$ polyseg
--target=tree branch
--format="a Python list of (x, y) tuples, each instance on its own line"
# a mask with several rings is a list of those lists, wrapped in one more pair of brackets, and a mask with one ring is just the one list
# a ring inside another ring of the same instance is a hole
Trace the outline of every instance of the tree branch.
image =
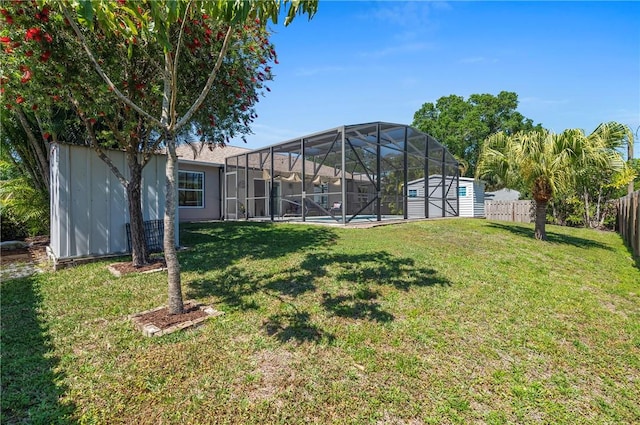
[(69, 94), (69, 98), (76, 109), (78, 115), (84, 124), (89, 136), (90, 142), (92, 147), (96, 152), (100, 159), (107, 164), (110, 169), (126, 190), (129, 182), (102, 149), (98, 144), (96, 135), (92, 125), (81, 110), (79, 106), (79, 102), (74, 98), (72, 94)]
[(177, 72), (175, 72), (178, 68), (179, 57), (182, 45), (182, 38), (184, 33), (184, 29), (187, 19), (189, 9), (192, 3), (190, 1), (185, 9), (185, 10), (178, 36), (174, 58), (173, 58), (171, 78), (171, 86), (172, 90), (171, 93), (170, 108), (171, 114), (169, 127), (175, 129), (177, 114), (176, 108), (177, 98)]
[(189, 121), (195, 112), (202, 104), (206, 98), (212, 86), (217, 75), (217, 73), (220, 68), (228, 50), (231, 38), (232, 30), (231, 24), (228, 29), (221, 49), (214, 67), (210, 74), (206, 84), (199, 96), (183, 117), (179, 120), (175, 126), (175, 130), (177, 130), (189, 122)]
[[(150, 148), (148, 145), (143, 155), (142, 164), (143, 168), (148, 163), (150, 159), (152, 154), (157, 150), (160, 144), (165, 138), (164, 139), (164, 134), (162, 134), (158, 136), (158, 138), (151, 144)], [(151, 135), (149, 134), (146, 138), (150, 139)]]
[(141, 108), (126, 96), (117, 88), (106, 74), (95, 58), (88, 46), (86, 39), (75, 22), (70, 16), (67, 8), (63, 6), (62, 9), (64, 15), (70, 24), (74, 32), (78, 38), (83, 49), (86, 53), (100, 77), (104, 80), (120, 100), (129, 106), (137, 112), (157, 125), (161, 125), (159, 121)]

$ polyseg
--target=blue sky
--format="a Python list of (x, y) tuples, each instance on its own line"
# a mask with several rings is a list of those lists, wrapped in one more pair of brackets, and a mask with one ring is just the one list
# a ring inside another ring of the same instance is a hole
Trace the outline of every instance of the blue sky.
[[(346, 124), (383, 121), (411, 124), (414, 114), (423, 104), (454, 93), (465, 98), (474, 93), (498, 93), (503, 90), (516, 92), (520, 101), (518, 111), (556, 133), (568, 128), (581, 128), (590, 133), (599, 123), (613, 120), (626, 124), (634, 131), (640, 126), (640, 2), (486, 2), (320, 1), (317, 15), (310, 21), (301, 16), (288, 27), (272, 26), (279, 64), (274, 66), (275, 80), (269, 84), (272, 91), (257, 104), (258, 117), (253, 124), (254, 135), (248, 137), (246, 147), (256, 148)], [(635, 142), (636, 156), (640, 156), (640, 143)]]

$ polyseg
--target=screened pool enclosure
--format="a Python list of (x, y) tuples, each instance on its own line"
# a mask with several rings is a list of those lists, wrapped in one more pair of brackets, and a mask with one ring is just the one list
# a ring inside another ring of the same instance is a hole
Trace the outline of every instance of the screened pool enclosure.
[(376, 122), (364, 124), (343, 126), (227, 158), (225, 176), (225, 217), (230, 220), (244, 219), (320, 221), (345, 224), (352, 222), (397, 219), (446, 217), (457, 216), (459, 211), (458, 192), (458, 163), (448, 150), (430, 136), (405, 125)]

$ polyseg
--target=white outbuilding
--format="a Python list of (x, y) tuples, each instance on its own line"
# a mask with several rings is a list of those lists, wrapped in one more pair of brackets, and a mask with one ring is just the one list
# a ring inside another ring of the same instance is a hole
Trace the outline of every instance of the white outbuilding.
[[(52, 144), (50, 151), (51, 198), (50, 205), (50, 217), (51, 221), (49, 255), (56, 265), (87, 258), (130, 253), (126, 226), (129, 220), (127, 197), (124, 187), (111, 171), (105, 162), (101, 160), (93, 149), (87, 146), (63, 144)], [(160, 221), (164, 218), (165, 196), (165, 170), (166, 156), (154, 154), (142, 173), (142, 210), (144, 220), (150, 222)], [(124, 151), (106, 150), (105, 154), (123, 173), (126, 178), (130, 178)], [(176, 237), (178, 233), (176, 224)]]
[[(458, 177), (456, 186), (454, 177), (448, 176), (444, 178), (440, 175), (430, 175), (429, 180), (428, 191), (425, 192), (424, 179), (419, 179), (409, 182), (407, 188), (408, 218), (427, 218), (443, 216), (441, 211), (450, 209), (458, 211), (458, 217), (484, 217), (484, 191), (485, 185), (483, 181), (465, 177)], [(445, 196), (435, 199), (429, 196), (432, 190), (445, 186)], [(454, 191), (457, 185), (457, 197), (450, 191)], [(448, 205), (452, 202), (458, 202), (458, 205)]]

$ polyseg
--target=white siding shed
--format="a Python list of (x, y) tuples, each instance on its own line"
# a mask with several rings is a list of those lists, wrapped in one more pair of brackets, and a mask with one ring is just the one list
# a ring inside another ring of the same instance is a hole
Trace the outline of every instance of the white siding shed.
[(484, 196), (485, 182), (466, 177), (459, 177), (459, 184), (458, 192), (459, 198), (459, 217), (485, 217), (484, 206)]
[[(429, 179), (429, 186), (428, 217), (450, 216), (471, 217), (484, 217), (484, 182), (470, 178), (458, 177), (457, 198), (456, 200), (456, 182), (449, 177), (443, 182), (441, 175), (432, 175)], [(409, 182), (407, 189), (408, 200), (407, 200), (408, 218), (425, 218), (425, 189), (424, 178)], [(443, 204), (447, 214), (442, 215)]]
[[(55, 262), (85, 257), (128, 253), (126, 225), (129, 221), (126, 192), (122, 185), (109, 168), (90, 147), (64, 144), (52, 144), (50, 151), (50, 186), (51, 190), (50, 213), (51, 223), (49, 252)], [(165, 202), (165, 172), (166, 156), (155, 154), (143, 170), (142, 193), (143, 220), (163, 219)], [(129, 174), (124, 151), (106, 151), (108, 156), (128, 179)]]

